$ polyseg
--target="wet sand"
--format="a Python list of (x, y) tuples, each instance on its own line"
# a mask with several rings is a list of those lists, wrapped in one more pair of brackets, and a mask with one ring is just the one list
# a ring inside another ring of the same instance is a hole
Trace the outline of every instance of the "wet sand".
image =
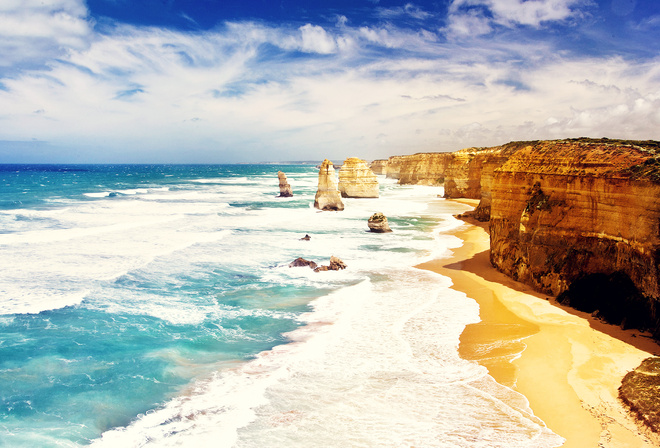
[(463, 358), (475, 361), (484, 366), (497, 381), (512, 388), (526, 396), (534, 413), (553, 431), (566, 439), (564, 447), (660, 447), (660, 438), (637, 423), (617, 398), (619, 386), (624, 375), (639, 365), (644, 358), (660, 353), (660, 347), (645, 334), (602, 323), (589, 315), (557, 304), (554, 300), (494, 270), (489, 259), (489, 236), (483, 225), (473, 221), (462, 226), (453, 233), (465, 242), (460, 248), (454, 249), (452, 258), (431, 261), (418, 266), (451, 277), (454, 289), (462, 292), (479, 303), (481, 322), (467, 326), (461, 337), (459, 352)]

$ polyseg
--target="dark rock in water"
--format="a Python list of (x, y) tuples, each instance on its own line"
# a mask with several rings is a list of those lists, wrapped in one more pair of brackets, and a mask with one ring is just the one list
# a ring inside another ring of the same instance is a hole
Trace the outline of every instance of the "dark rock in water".
[(332, 270), (336, 270), (334, 271), (346, 269), (346, 265), (342, 260), (337, 257), (333, 256), (331, 256), (329, 266), (320, 266), (314, 269), (315, 272), (327, 271)]
[(299, 257), (295, 260), (289, 264), (289, 267), (310, 267), (311, 269), (315, 269), (317, 268), (317, 264), (313, 261), (309, 261)]
[(633, 371), (626, 374), (619, 389), (619, 397), (637, 416), (640, 420), (655, 432), (660, 432), (660, 357), (652, 357), (644, 360), (641, 365)]
[(311, 240), (311, 235), (310, 237), (307, 233), (303, 238), (300, 238), (300, 240), (309, 241)]
[(280, 194), (279, 197), (292, 197), (293, 195), (291, 187), (289, 183), (288, 182), (287, 177), (285, 173), (281, 171), (278, 171), (278, 175), (279, 183)]
[(368, 222), (368, 226), (371, 232), (378, 233), (387, 233), (392, 232), (388, 224), (387, 219), (383, 213), (375, 213), (369, 218)]
[[(651, 305), (653, 301), (641, 294), (629, 277), (624, 272), (616, 272), (610, 275), (599, 273), (586, 275), (572, 283), (567, 290), (557, 296), (557, 302), (594, 315), (613, 325), (619, 325), (624, 329), (635, 328), (641, 330), (653, 330), (658, 328), (658, 323)], [(660, 334), (652, 335), (658, 340)]]

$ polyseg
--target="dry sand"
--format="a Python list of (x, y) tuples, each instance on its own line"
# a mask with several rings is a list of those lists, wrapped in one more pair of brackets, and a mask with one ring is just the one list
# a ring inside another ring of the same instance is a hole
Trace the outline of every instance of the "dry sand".
[(459, 228), (454, 234), (464, 241), (463, 246), (454, 250), (452, 258), (432, 261), (417, 267), (431, 270), (451, 278), (455, 289), (477, 301), (480, 307), (481, 322), (467, 326), (462, 335), (459, 350), (462, 357), (483, 364), (497, 381), (514, 389), (526, 396), (534, 413), (552, 430), (566, 439), (564, 447), (586, 448), (593, 447), (660, 447), (660, 438), (637, 423), (617, 398), (619, 386), (624, 375), (639, 365), (644, 358), (660, 353), (660, 347), (646, 335), (605, 324), (584, 313), (567, 308), (496, 271), (489, 262), (489, 236), (484, 228), (474, 221)]

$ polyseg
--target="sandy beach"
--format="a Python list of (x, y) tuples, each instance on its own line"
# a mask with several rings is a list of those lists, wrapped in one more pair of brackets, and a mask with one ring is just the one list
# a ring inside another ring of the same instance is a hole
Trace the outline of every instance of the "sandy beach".
[(646, 335), (603, 323), (588, 315), (560, 305), (550, 298), (497, 272), (489, 262), (489, 235), (483, 226), (475, 221), (464, 224), (453, 233), (465, 243), (454, 251), (451, 258), (432, 261), (418, 266), (451, 277), (454, 289), (462, 292), (479, 303), (481, 322), (467, 326), (462, 335), (459, 350), (461, 356), (485, 366), (497, 381), (526, 396), (533, 411), (553, 431), (566, 439), (564, 447), (660, 447), (660, 438), (638, 424), (617, 398), (619, 386), (624, 375), (639, 365), (643, 359), (660, 353), (660, 347)]

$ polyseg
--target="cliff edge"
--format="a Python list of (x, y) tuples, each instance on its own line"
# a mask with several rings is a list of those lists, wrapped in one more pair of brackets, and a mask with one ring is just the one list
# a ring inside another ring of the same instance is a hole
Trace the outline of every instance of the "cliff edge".
[[(632, 142), (603, 139), (569, 139), (554, 141), (525, 142), (492, 174), (490, 214), (491, 263), (500, 271), (545, 293), (556, 295), (567, 292), (572, 283), (591, 274), (622, 275), (630, 279), (646, 302), (646, 311), (655, 323), (651, 329), (657, 334), (660, 309), (656, 310), (660, 293), (660, 145), (656, 142)], [(624, 304), (613, 305), (625, 313)]]

